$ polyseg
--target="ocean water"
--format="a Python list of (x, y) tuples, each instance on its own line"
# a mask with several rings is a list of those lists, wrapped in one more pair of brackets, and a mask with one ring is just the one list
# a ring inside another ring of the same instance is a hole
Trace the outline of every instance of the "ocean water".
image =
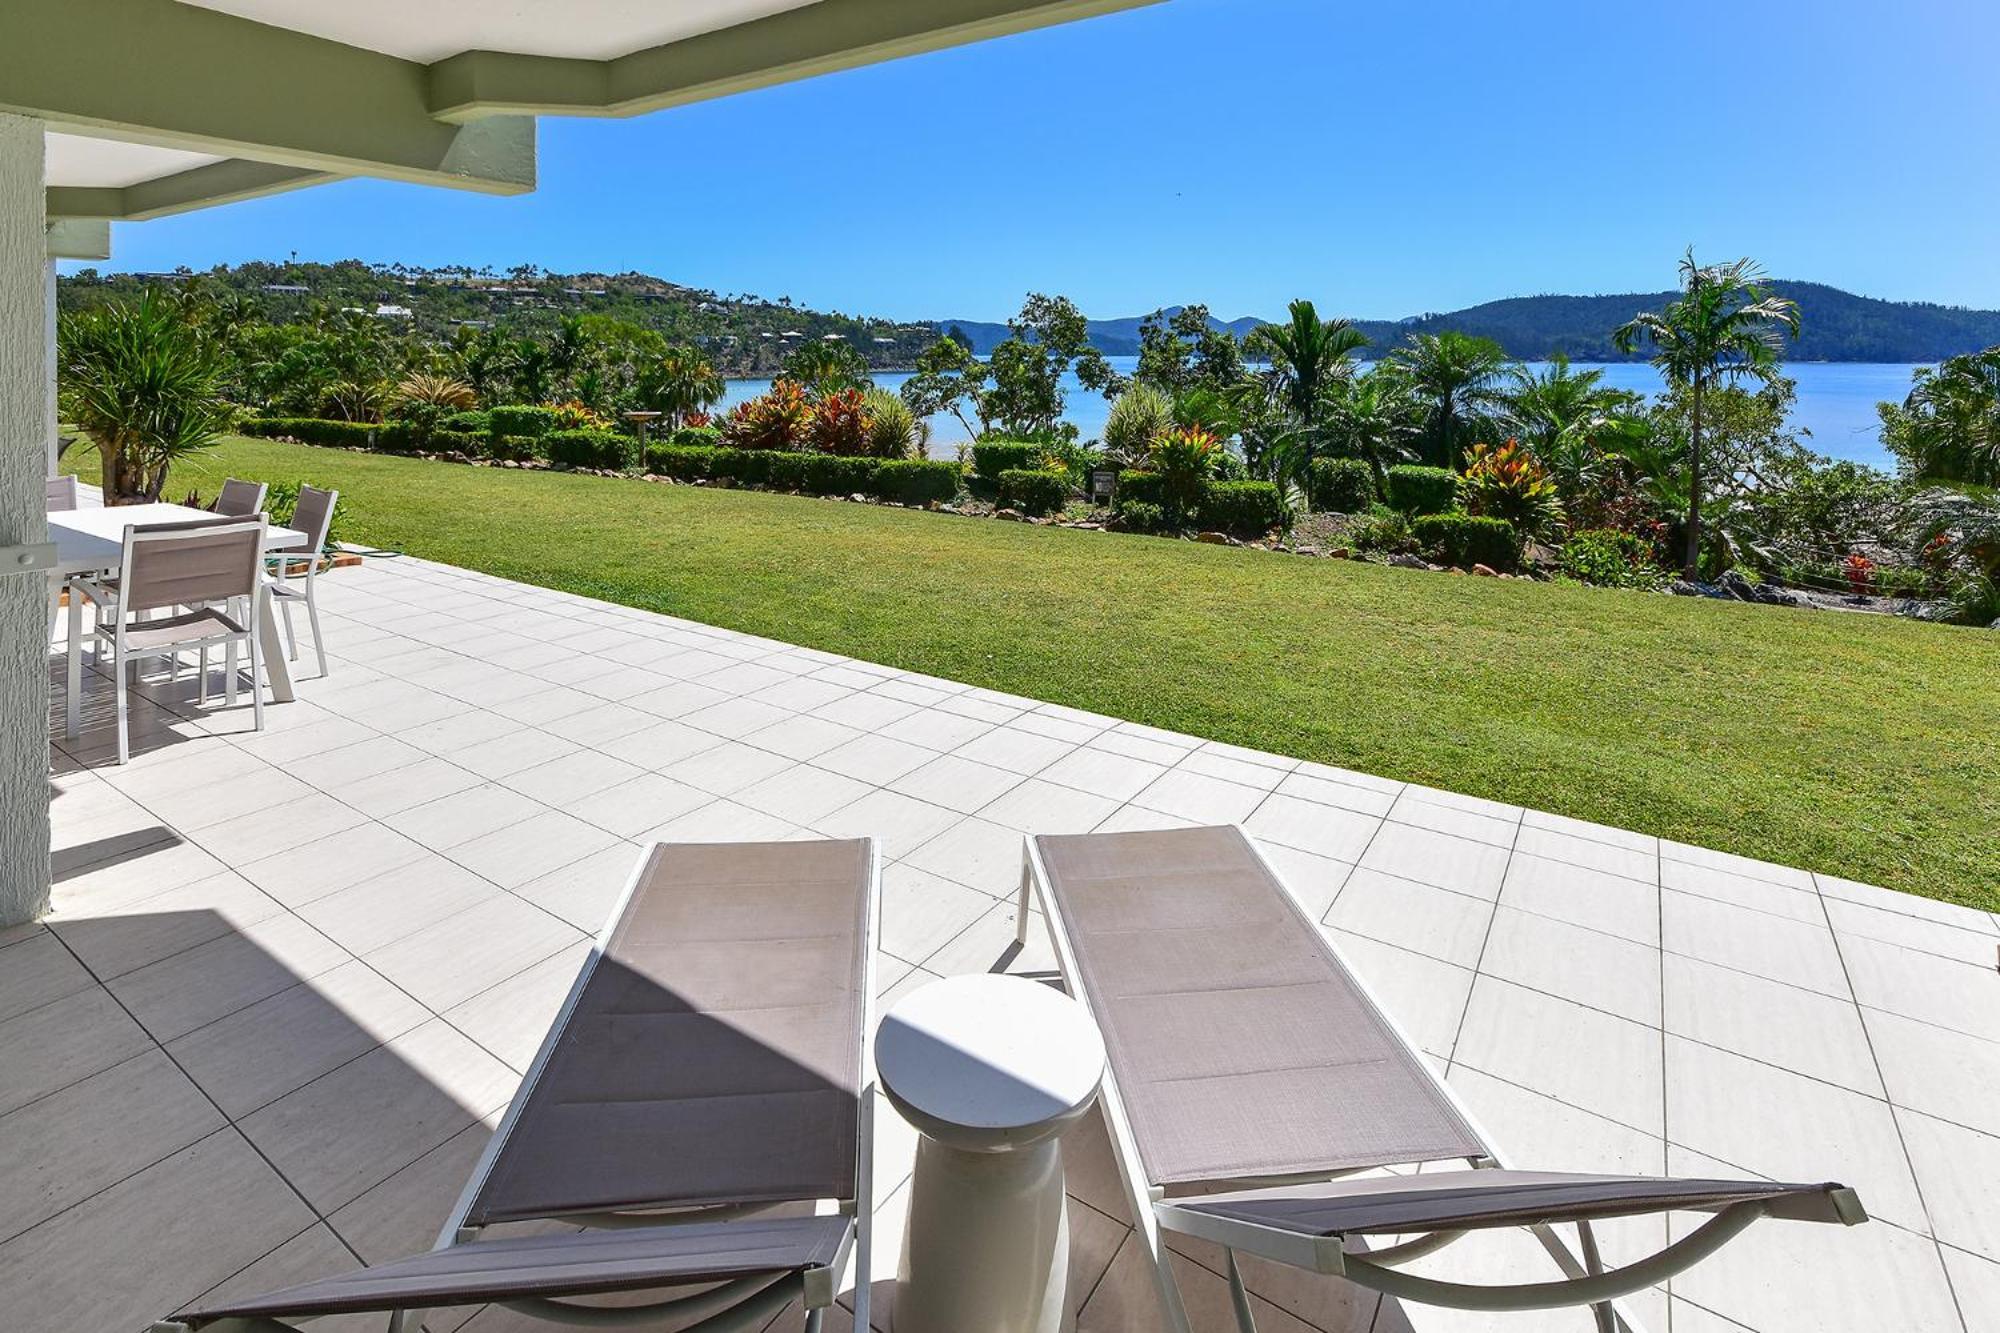
[[(1907, 394), (1915, 364), (1815, 363), (1788, 364), (1785, 372), (1798, 383), (1792, 422), (1815, 451), (1831, 457), (1892, 470), (1895, 461), (1880, 445), (1876, 403), (1900, 400)], [(1110, 406), (1100, 395), (1085, 390), (1071, 376), (1066, 382), (1066, 420), (1076, 425), (1083, 440), (1100, 437)], [(1655, 395), (1663, 388), (1658, 372), (1646, 363), (1573, 364), (1574, 369), (1603, 369), (1608, 386)], [(955, 417), (944, 414), (932, 419), (931, 453), (947, 458), (969, 437)], [(771, 387), (768, 379), (730, 380), (720, 411), (761, 394)], [(906, 372), (884, 373), (875, 374), (876, 385), (895, 391), (910, 377)], [(1114, 367), (1127, 375), (1137, 366), (1135, 357), (1108, 357)]]

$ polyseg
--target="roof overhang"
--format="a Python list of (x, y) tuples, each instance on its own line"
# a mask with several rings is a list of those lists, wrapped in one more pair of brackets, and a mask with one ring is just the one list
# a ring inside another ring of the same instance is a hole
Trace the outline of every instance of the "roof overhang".
[[(49, 131), (50, 219), (138, 220), (356, 175), (512, 195), (535, 187), (535, 115), (627, 116), (1152, 3), (1158, 0), (689, 0), (664, 8), (654, 0), (551, 0), (497, 11), (483, 0), (347, 0), (331, 7), (314, 0), (7, 0), (0, 8), (0, 111), (40, 119)], [(497, 38), (518, 49), (481, 49), (481, 38)], [(675, 36), (649, 44), (666, 23)]]

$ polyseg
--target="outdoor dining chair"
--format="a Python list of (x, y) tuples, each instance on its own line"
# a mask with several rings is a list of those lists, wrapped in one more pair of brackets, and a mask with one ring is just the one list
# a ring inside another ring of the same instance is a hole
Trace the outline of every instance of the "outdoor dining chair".
[[(80, 507), (81, 492), (78, 478), (73, 474), (45, 478), (45, 510), (50, 513), (72, 511)], [(62, 575), (51, 573), (48, 582), (48, 609), (45, 642), (53, 640), (61, 607), (66, 581)]]
[(218, 515), (234, 517), (246, 517), (260, 513), (264, 508), (268, 487), (266, 483), (227, 478), (211, 510)]
[[(222, 647), (226, 653), (225, 700), (233, 706), (237, 695), (236, 649), (241, 644), (249, 654), (252, 701), (256, 729), (262, 731), (264, 719), (258, 639), (259, 595), (267, 522), (261, 514), (249, 519), (222, 518), (194, 523), (125, 528), (119, 574), (115, 579), (77, 578), (71, 586), (98, 608), (93, 632), (99, 662), (108, 648), (114, 687), (119, 764), (129, 761), (128, 680), (137, 664), (148, 658), (175, 658), (183, 652)], [(205, 670), (199, 682), (200, 701), (207, 702), (208, 682)]]
[(291, 578), (291, 562), (300, 557), (301, 552), (275, 552), (268, 555), (275, 573), (269, 586), (274, 601), (282, 613), (290, 661), (299, 657), (292, 611), (293, 602), (303, 602), (306, 608), (321, 677), (328, 675), (328, 661), (316, 601), (316, 580), (339, 493), (302, 485), (288, 526), (305, 534), (308, 540), (303, 550), (305, 566), (301, 579)]
[[(1025, 941), (1030, 889), (1038, 890), (1064, 979), (1101, 1025), (1110, 1066), (1101, 1095), (1114, 1152), (1171, 1331), (1189, 1330), (1162, 1233), (1176, 1233), (1221, 1245), (1239, 1327), (1254, 1333), (1250, 1302), (1236, 1263), (1238, 1251), (1351, 1282), (1402, 1301), (1484, 1312), (1591, 1306), (1603, 1333), (1632, 1322), (1612, 1303), (1689, 1268), (1761, 1217), (1854, 1225), (1868, 1220), (1854, 1192), (1840, 1185), (1581, 1174), (1504, 1169), (1497, 1149), (1401, 1032), (1239, 828), (1233, 826), (1030, 838), (1027, 843), (1018, 917)], [(1470, 1231), (1527, 1227), (1567, 1276), (1562, 1280), (1488, 1286), (1402, 1272), (1400, 1265), (1444, 1249)], [(1591, 1222), (1676, 1210), (1715, 1214), (1658, 1253), (1612, 1271), (1602, 1265)], [(1581, 1258), (1552, 1229), (1575, 1224)], [(1356, 1174), (1424, 1165), (1417, 1174)], [(1473, 1169), (1431, 1169), (1461, 1159)]]
[[(795, 1301), (804, 1307), (807, 1333), (818, 1333), (851, 1254), (855, 1257), (854, 1328), (868, 1329), (871, 1270), (874, 962), (881, 873), (872, 839), (653, 846), (644, 853), (431, 1251), (264, 1295), (235, 1297), (183, 1311), (153, 1326), (155, 1333), (277, 1333), (320, 1315), (381, 1313), (401, 1333), (422, 1310), (492, 1303), (555, 1324), (649, 1326), (695, 1333), (755, 1333)], [(482, 1232), (501, 1224), (553, 1221), (586, 1229), (483, 1240)], [(613, 1307), (573, 1303), (581, 1296), (659, 1292), (650, 1304)]]

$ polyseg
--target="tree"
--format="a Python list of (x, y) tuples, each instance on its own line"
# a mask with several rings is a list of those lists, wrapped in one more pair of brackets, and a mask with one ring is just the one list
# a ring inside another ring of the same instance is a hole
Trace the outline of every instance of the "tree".
[(679, 429), (692, 414), (705, 411), (721, 400), (727, 390), (723, 378), (703, 352), (693, 345), (676, 344), (668, 346), (638, 371), (634, 387), (634, 398), (641, 409), (663, 413), (670, 429)]
[(233, 412), (221, 397), (222, 369), (216, 345), (196, 326), (184, 321), (172, 304), (149, 291), (135, 304), (113, 303), (88, 313), (69, 316), (61, 323), (58, 351), (63, 412), (95, 443), (100, 456), (102, 488), (110, 504), (158, 501), (172, 463), (207, 448), (233, 424)]
[(1413, 395), (1426, 406), (1426, 420), (1420, 446), (1423, 459), (1432, 465), (1455, 468), (1484, 411), (1499, 401), (1498, 386), (1510, 364), (1499, 343), (1450, 329), (1436, 334), (1418, 333), (1390, 355), (1407, 378)]
[(509, 352), (506, 369), (514, 397), (519, 403), (540, 404), (549, 399), (553, 370), (553, 360), (548, 346), (531, 335), (515, 340)]
[(1651, 360), (1671, 386), (1688, 392), (1688, 485), (1683, 573), (1689, 579), (1699, 576), (1703, 492), (1704, 399), (1712, 389), (1737, 384), (1747, 378), (1769, 384), (1776, 378), (1783, 332), (1796, 339), (1801, 325), (1796, 302), (1770, 294), (1757, 267), (1747, 258), (1716, 266), (1698, 266), (1691, 247), (1680, 263), (1682, 296), (1659, 312), (1641, 312), (1613, 334), (1619, 351), (1630, 354), (1643, 343), (1654, 349)]
[(816, 396), (825, 397), (851, 390), (864, 390), (873, 386), (866, 360), (847, 342), (821, 340), (801, 344), (785, 358), (783, 377), (797, 382)]
[(1144, 318), (1140, 327), (1140, 347), (1133, 381), (1151, 385), (1175, 397), (1195, 389), (1221, 394), (1243, 377), (1242, 348), (1229, 330), (1213, 327), (1209, 310), (1205, 305), (1190, 305), (1168, 314), (1164, 309)]
[(1074, 427), (1061, 421), (1065, 398), (1061, 380), (1072, 371), (1084, 388), (1102, 392), (1116, 387), (1118, 379), (1103, 355), (1089, 342), (1087, 320), (1068, 298), (1031, 294), (1009, 326), (1012, 336), (995, 348), (990, 358), (991, 388), (984, 394), (983, 413), (1011, 434), (1027, 438), (1074, 437)]
[(1249, 336), (1250, 351), (1264, 355), (1271, 362), (1270, 382), (1281, 401), (1299, 426), (1314, 426), (1322, 407), (1327, 386), (1353, 374), (1352, 355), (1369, 342), (1347, 319), (1321, 320), (1312, 301), (1302, 299), (1291, 302), (1288, 308), (1289, 319), (1287, 324), (1261, 326)]
[(1497, 401), (1508, 433), (1526, 444), (1547, 462), (1547, 456), (1564, 436), (1586, 431), (1612, 414), (1638, 407), (1636, 395), (1603, 386), (1603, 370), (1572, 371), (1568, 357), (1558, 351), (1540, 374), (1521, 365), (1510, 368), (1506, 385), (1497, 391)]
[(1883, 445), (1898, 458), (1904, 474), (1915, 480), (2000, 486), (2000, 346), (1948, 359), (1936, 367), (1915, 370), (1912, 388), (1902, 404), (1879, 403)]
[[(968, 341), (947, 336), (941, 337), (918, 355), (914, 374), (900, 387), (899, 394), (918, 420), (926, 421), (940, 413), (951, 412), (969, 436), (976, 439), (990, 430), (991, 421), (985, 406), (985, 381), (989, 368), (973, 356)], [(968, 407), (974, 415), (972, 420), (966, 414)]]
[(590, 367), (596, 352), (588, 326), (581, 315), (567, 314), (560, 318), (554, 335), (548, 345), (549, 370), (554, 383), (563, 386), (573, 386), (577, 377)]

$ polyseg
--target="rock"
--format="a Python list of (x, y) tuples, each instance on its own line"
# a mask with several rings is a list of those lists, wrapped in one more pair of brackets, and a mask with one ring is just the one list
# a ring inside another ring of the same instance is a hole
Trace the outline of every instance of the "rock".
[(1500, 572), (1483, 563), (1475, 563), (1471, 570), (1472, 574), (1482, 577), (1498, 577)]
[(1228, 545), (1233, 544), (1231, 540), (1226, 534), (1215, 531), (1205, 531), (1197, 534), (1195, 540), (1201, 543), (1216, 545)]
[(1386, 563), (1393, 567), (1409, 569), (1430, 569), (1434, 567), (1420, 557), (1410, 553), (1399, 552), (1389, 555)]
[(861, 493), (853, 493), (848, 497), (850, 501), (857, 503), (864, 503), (868, 500), (867, 496)]
[(1334, 559), (1345, 560), (1353, 558), (1352, 554), (1349, 548), (1343, 547), (1339, 547), (1326, 552), (1328, 557)]
[(1010, 508), (1001, 508), (995, 510), (992, 516), (997, 519), (1019, 522), (1024, 520), (1024, 516), (1020, 511)]

